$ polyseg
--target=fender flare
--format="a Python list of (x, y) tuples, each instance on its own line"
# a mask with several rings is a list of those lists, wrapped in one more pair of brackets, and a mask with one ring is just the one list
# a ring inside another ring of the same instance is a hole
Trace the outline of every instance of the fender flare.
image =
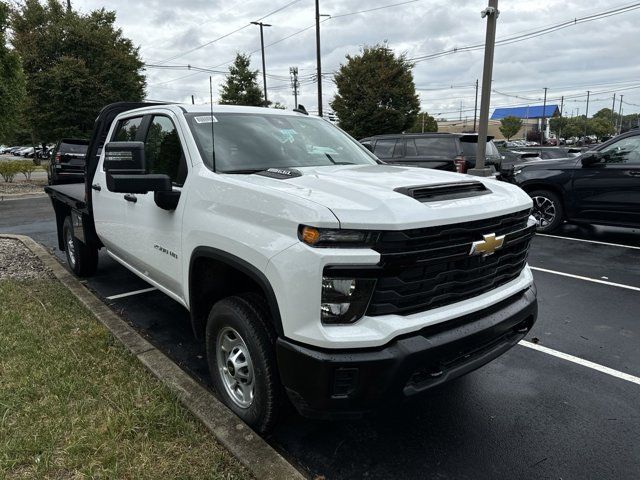
[(192, 326), (197, 337), (197, 327), (198, 319), (194, 317), (193, 296), (194, 288), (191, 288), (191, 280), (195, 261), (201, 258), (207, 258), (215, 260), (225, 264), (241, 272), (254, 281), (262, 290), (265, 296), (267, 303), (276, 331), (279, 336), (284, 337), (284, 332), (279, 308), (276, 295), (269, 281), (262, 271), (250, 263), (243, 259), (227, 252), (211, 247), (205, 246), (195, 247), (191, 254), (189, 265), (189, 279), (188, 283), (189, 293), (189, 302)]

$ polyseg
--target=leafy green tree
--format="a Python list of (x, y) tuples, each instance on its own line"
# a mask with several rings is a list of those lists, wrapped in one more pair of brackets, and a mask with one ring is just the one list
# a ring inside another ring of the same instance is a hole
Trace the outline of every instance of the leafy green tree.
[(330, 105), (339, 119), (341, 127), (357, 139), (375, 134), (398, 133), (408, 130), (415, 124), (420, 106), (413, 79), (412, 71), (413, 65), (403, 55), (397, 56), (387, 45), (377, 45), (372, 47), (365, 47), (360, 55), (353, 56), (347, 55), (347, 62), (341, 66), (334, 78), (337, 89), (337, 93)]
[(411, 133), (434, 132), (438, 132), (438, 126), (437, 122), (433, 116), (431, 116), (426, 112), (422, 112), (418, 114), (416, 121), (412, 127), (407, 131)]
[(514, 116), (507, 116), (500, 120), (501, 124), (499, 128), (500, 131), (507, 140), (514, 136), (519, 132), (523, 125), (523, 121), (519, 118)]
[(262, 91), (257, 82), (258, 70), (250, 70), (250, 56), (244, 54), (238, 53), (234, 61), (233, 65), (229, 67), (229, 72), (226, 77), (225, 82), (220, 91), (220, 104), (259, 106), (264, 106), (264, 99)]
[(19, 57), (17, 53), (7, 47), (7, 41), (6, 32), (9, 22), (9, 7), (5, 2), (0, 2), (0, 113), (0, 140), (7, 141), (16, 132), (17, 119), (20, 107), (24, 101), (25, 87), (24, 77)]
[(87, 136), (92, 129), (95, 118), (102, 107), (116, 101), (139, 101), (145, 96), (145, 81), (142, 62), (137, 48), (114, 26), (116, 18), (115, 12), (102, 9), (83, 14), (66, 9), (57, 0), (49, 0), (42, 4), (37, 0), (25, 0), (13, 13), (11, 20), (13, 32), (12, 44), (21, 57), (26, 80), (26, 92), (25, 115), (34, 137), (49, 142), (63, 136)]
[(599, 139), (606, 136), (610, 135), (614, 133), (614, 127), (611, 121), (611, 117), (608, 118), (600, 116), (598, 117), (594, 116), (594, 117), (588, 120), (587, 129), (588, 134), (596, 135)]

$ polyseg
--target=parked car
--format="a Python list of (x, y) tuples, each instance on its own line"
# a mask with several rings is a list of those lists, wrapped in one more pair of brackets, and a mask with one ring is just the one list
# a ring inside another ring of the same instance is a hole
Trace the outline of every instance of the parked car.
[(640, 228), (640, 131), (635, 130), (616, 137), (577, 157), (555, 160), (526, 162), (503, 169), (501, 178), (521, 187), (532, 197), (534, 204), (533, 214), (539, 222), (538, 230), (542, 232), (551, 232), (566, 221)]
[(526, 259), (536, 223), (529, 213), (533, 202), (521, 189), (500, 181), (440, 171), (382, 164), (352, 138), (325, 120), (294, 111), (225, 105), (202, 106), (119, 103), (105, 107), (97, 119), (87, 153), (86, 183), (44, 187), (52, 200), (58, 232), (58, 244), (74, 274), (87, 276), (96, 272), (99, 248), (105, 248), (111, 257), (189, 310), (193, 331), (205, 342), (212, 383), (223, 402), (256, 431), (265, 432), (274, 425), (287, 397), (303, 416), (347, 419), (415, 396), (479, 367), (501, 355), (527, 335), (537, 317), (536, 291)]
[(565, 158), (577, 156), (582, 153), (582, 148), (545, 147), (523, 147), (516, 150), (520, 153), (535, 153), (539, 158), (544, 160)]
[(19, 147), (15, 149), (12, 150), (12, 155), (17, 156), (22, 156), (27, 152), (33, 149), (33, 147), (26, 147), (22, 146), (24, 147)]
[[(452, 171), (463, 173), (475, 166), (476, 153), (478, 134), (436, 133), (419, 133), (415, 134), (381, 135), (364, 138), (360, 142), (373, 152), (377, 157), (387, 163)], [(487, 144), (486, 166), (499, 170), (501, 161), (501, 156), (492, 141), (493, 137), (489, 136)]]
[(85, 158), (89, 142), (83, 139), (62, 139), (55, 146), (50, 156), (51, 160), (48, 167), (48, 183), (52, 185), (64, 183), (82, 182), (84, 178)]

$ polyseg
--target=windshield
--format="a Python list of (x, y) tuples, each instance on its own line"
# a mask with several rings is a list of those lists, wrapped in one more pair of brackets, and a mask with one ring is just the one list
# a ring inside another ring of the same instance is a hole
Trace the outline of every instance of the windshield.
[(365, 148), (339, 129), (324, 120), (314, 117), (269, 114), (215, 113), (211, 122), (211, 113), (185, 115), (204, 161), (208, 168), (213, 169), (212, 152), (212, 132), (215, 146), (215, 170), (222, 173), (247, 173), (274, 168), (358, 164), (376, 164), (375, 159)]

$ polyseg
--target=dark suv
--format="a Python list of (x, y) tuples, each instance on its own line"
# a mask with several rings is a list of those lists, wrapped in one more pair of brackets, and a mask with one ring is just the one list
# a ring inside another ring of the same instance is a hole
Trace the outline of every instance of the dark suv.
[[(419, 167), (439, 169), (464, 173), (475, 165), (478, 134), (438, 133), (420, 133), (415, 134), (381, 135), (364, 138), (360, 142), (382, 160), (388, 163)], [(489, 136), (487, 146), (486, 165), (496, 170), (500, 170), (501, 156), (492, 141), (493, 137)]]
[(62, 139), (57, 143), (52, 152), (48, 170), (48, 183), (52, 185), (63, 183), (82, 182), (84, 178), (85, 158), (88, 145), (88, 140), (78, 139)]
[(599, 145), (577, 157), (553, 160), (542, 160), (518, 163), (502, 170), (502, 178), (523, 188), (533, 198), (533, 214), (539, 222), (538, 231), (549, 232), (555, 229), (564, 221), (580, 222), (638, 228), (640, 224), (640, 130), (634, 130), (614, 138), (603, 144)]

